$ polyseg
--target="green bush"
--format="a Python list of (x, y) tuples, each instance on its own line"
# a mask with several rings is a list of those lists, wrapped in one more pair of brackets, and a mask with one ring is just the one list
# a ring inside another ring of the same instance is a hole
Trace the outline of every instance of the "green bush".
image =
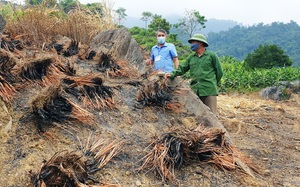
[(283, 50), (279, 47), (274, 44), (272, 45), (260, 45), (252, 54), (248, 54), (245, 60), (246, 65), (250, 67), (251, 68), (265, 68), (269, 69), (275, 67), (284, 67), (291, 66), (292, 64), (292, 60), (286, 55), (285, 55)]

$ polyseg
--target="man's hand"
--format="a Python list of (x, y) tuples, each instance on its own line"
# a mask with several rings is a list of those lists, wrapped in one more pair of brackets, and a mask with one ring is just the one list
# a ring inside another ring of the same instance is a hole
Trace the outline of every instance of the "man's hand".
[(165, 73), (164, 79), (165, 78), (166, 79), (171, 77), (170, 73)]
[(146, 65), (148, 65), (152, 64), (152, 61), (149, 59), (146, 60)]

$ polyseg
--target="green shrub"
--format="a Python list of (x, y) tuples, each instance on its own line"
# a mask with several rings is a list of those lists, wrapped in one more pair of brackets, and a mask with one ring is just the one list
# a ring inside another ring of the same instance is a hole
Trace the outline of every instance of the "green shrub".
[(246, 64), (251, 68), (264, 68), (269, 69), (275, 67), (284, 67), (291, 66), (293, 62), (292, 61), (288, 56), (289, 55), (284, 54), (284, 51), (279, 47), (274, 44), (272, 45), (260, 45), (252, 54), (248, 54), (245, 60)]

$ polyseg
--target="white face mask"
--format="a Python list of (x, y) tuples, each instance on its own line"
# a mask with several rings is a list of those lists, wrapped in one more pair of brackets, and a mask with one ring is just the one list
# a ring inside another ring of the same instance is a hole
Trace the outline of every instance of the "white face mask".
[(166, 37), (158, 37), (157, 40), (158, 44), (164, 44), (166, 40)]

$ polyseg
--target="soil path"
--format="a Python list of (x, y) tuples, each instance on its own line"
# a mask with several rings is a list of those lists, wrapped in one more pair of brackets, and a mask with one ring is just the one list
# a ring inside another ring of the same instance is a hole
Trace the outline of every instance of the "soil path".
[(221, 95), (219, 98), (219, 118), (221, 122), (230, 133), (235, 145), (252, 157), (257, 162), (261, 164), (265, 170), (265, 175), (264, 179), (266, 184), (262, 186), (300, 186), (300, 114), (300, 102), (299, 95), (294, 95), (293, 98), (287, 101), (280, 101), (266, 100), (261, 98), (258, 93), (252, 93), (250, 94), (237, 94)]

